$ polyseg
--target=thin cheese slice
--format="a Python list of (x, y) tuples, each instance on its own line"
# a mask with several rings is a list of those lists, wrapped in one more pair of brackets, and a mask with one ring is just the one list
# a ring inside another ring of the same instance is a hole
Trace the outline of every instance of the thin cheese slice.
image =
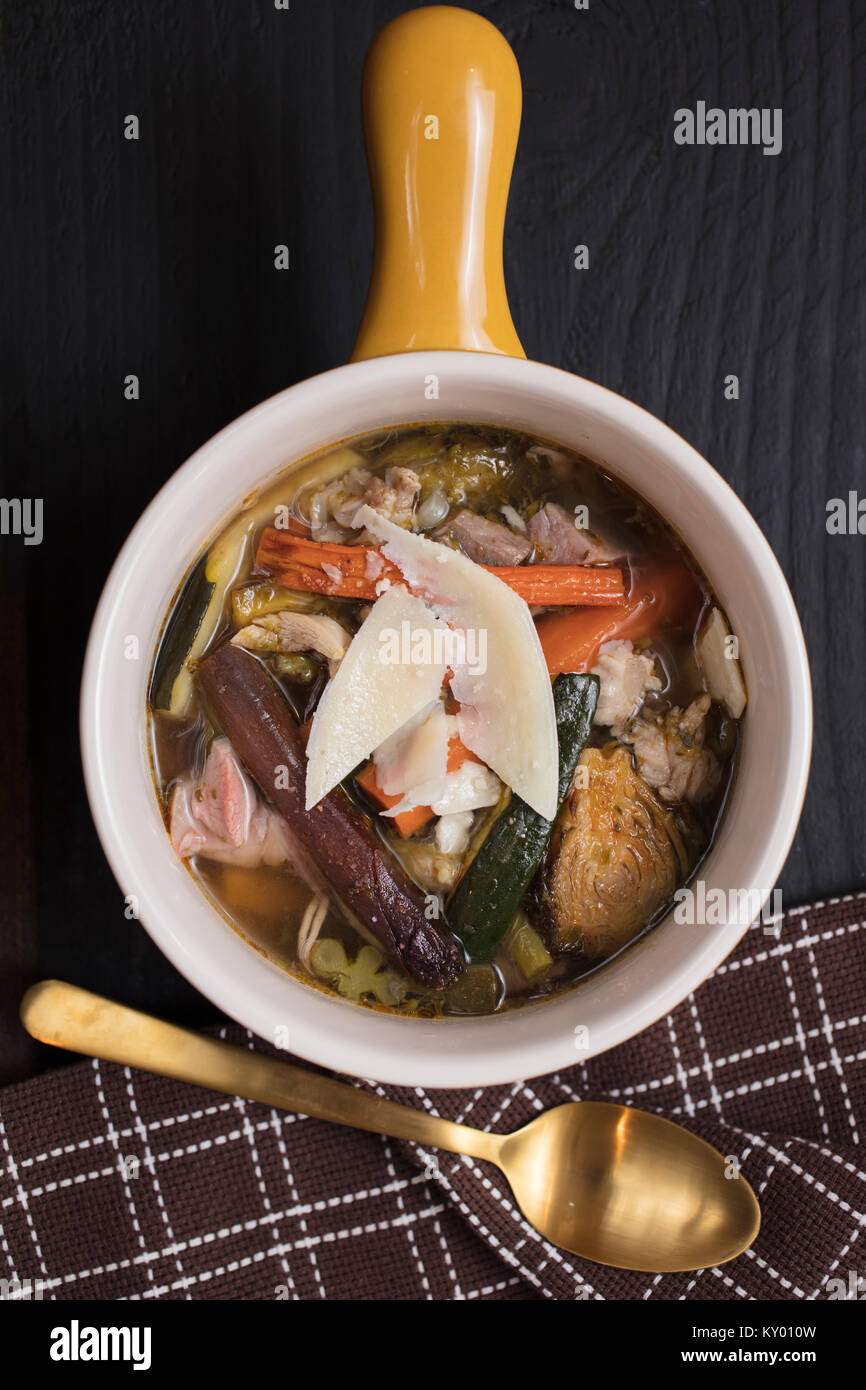
[[(423, 712), (423, 717), (411, 721), (373, 752), (377, 785), (387, 796), (396, 795), (404, 796), (417, 788), (432, 785), (437, 788), (432, 799), (442, 796), (447, 767), (449, 736), (452, 725), (456, 733), (456, 719), (446, 714), (442, 701), (437, 701), (432, 710)], [(429, 804), (430, 798), (426, 801), (415, 795), (413, 805)]]
[(550, 821), (557, 815), (558, 743), (551, 683), (535, 627), (527, 604), (500, 580), (457, 551), (397, 527), (367, 506), (356, 513), (355, 524), (366, 528), (382, 542), (385, 555), (397, 566), (416, 595), (421, 595), (451, 628), (452, 692), (461, 705), (459, 725), (462, 741), (533, 809)]
[[(353, 639), (339, 667), (318, 704), (307, 747), (306, 803), (308, 810), (339, 783), (379, 745), (438, 698), (447, 667), (447, 628), (421, 598), (412, 596), (402, 584), (391, 586), (377, 601)], [(424, 660), (412, 660), (412, 652), (422, 652)]]

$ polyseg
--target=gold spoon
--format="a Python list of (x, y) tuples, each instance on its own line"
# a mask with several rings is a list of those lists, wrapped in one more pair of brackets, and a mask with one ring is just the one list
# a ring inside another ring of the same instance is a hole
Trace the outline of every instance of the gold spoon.
[(718, 1151), (673, 1123), (646, 1112), (605, 1102), (566, 1103), (542, 1114), (511, 1135), (487, 1133), (421, 1112), (287, 1063), (170, 1024), (61, 981), (47, 980), (30, 987), (21, 1004), (21, 1019), (29, 1034), (46, 1043), (325, 1120), (490, 1161), (502, 1170), (525, 1217), (549, 1242), (603, 1265), (650, 1272), (687, 1271), (716, 1266), (736, 1257), (753, 1242), (760, 1225), (760, 1209), (750, 1185)]

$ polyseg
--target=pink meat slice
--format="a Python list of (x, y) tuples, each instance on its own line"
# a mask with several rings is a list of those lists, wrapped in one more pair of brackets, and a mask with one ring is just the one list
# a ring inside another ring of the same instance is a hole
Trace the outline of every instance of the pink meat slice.
[(461, 510), (434, 534), (438, 538), (450, 535), (468, 557), (477, 563), (495, 566), (519, 565), (529, 553), (532, 545), (523, 536), (515, 534), (504, 524), (492, 521), (466, 510)]
[(228, 738), (217, 738), (212, 742), (199, 789), (198, 818), (204, 827), (236, 847), (244, 844), (249, 835), (250, 825), (258, 800), (257, 792), (241, 767)]
[(558, 504), (547, 502), (530, 518), (527, 527), (528, 536), (539, 552), (538, 558), (545, 563), (577, 565), (613, 562), (623, 554), (623, 547), (612, 540), (601, 537), (588, 530), (583, 530), (575, 525), (574, 517)]
[(246, 867), (271, 866), (294, 862), (292, 837), (285, 819), (262, 799), (241, 765), (228, 738), (213, 740), (201, 780), (186, 776), (175, 784), (170, 801), (169, 830), (173, 848), (181, 859), (196, 855)]

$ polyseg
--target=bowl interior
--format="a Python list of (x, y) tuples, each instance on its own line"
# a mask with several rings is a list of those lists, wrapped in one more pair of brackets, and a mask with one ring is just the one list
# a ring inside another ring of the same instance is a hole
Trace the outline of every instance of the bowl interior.
[(560, 1069), (624, 1040), (672, 1008), (722, 960), (749, 924), (733, 905), (709, 925), (685, 925), (668, 918), (626, 952), (561, 996), (498, 1017), (440, 1020), (406, 1019), (351, 1005), (294, 980), (244, 942), (212, 907), (172, 852), (153, 790), (144, 715), (150, 661), (168, 606), (192, 559), (244, 498), (289, 464), (339, 441), (380, 428), (435, 419), (507, 425), (561, 443), (591, 457), (642, 495), (678, 531), (706, 573), (737, 633), (750, 698), (739, 767), (716, 841), (699, 872), (708, 894), (750, 891), (764, 898), (772, 890), (796, 828), (807, 777), (812, 727), (808, 668), (796, 611), (778, 565), (754, 521), (724, 481), (686, 443), (650, 415), (606, 390), (553, 368), (479, 353), (411, 353), (343, 367), (288, 390), (240, 418), (198, 451), (164, 487), (133, 530), (108, 580), (91, 630), (82, 689), (82, 748), (89, 798), (100, 838), (124, 894), (135, 899), (141, 921), (174, 964), (223, 1010), (261, 1036), (319, 1064), (389, 1083), (476, 1087)]

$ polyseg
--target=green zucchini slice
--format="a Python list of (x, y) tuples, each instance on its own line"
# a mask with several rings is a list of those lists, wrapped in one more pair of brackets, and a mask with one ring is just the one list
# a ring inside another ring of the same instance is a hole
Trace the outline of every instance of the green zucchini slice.
[(172, 705), (172, 690), (189, 654), (211, 601), (215, 586), (206, 576), (208, 557), (206, 552), (199, 559), (190, 572), (174, 605), (162, 637), (152, 673), (149, 696), (151, 707), (168, 711)]
[[(529, 807), (520, 797), (513, 795), (457, 884), (449, 902), (447, 915), (450, 929), (462, 939), (471, 961), (491, 961), (504, 935), (514, 919), (551, 836), (554, 825)], [(560, 805), (568, 793), (580, 755), (589, 736), (599, 693), (599, 679), (592, 675), (572, 673), (558, 675), (552, 686), (559, 742), (559, 774), (558, 793)]]

